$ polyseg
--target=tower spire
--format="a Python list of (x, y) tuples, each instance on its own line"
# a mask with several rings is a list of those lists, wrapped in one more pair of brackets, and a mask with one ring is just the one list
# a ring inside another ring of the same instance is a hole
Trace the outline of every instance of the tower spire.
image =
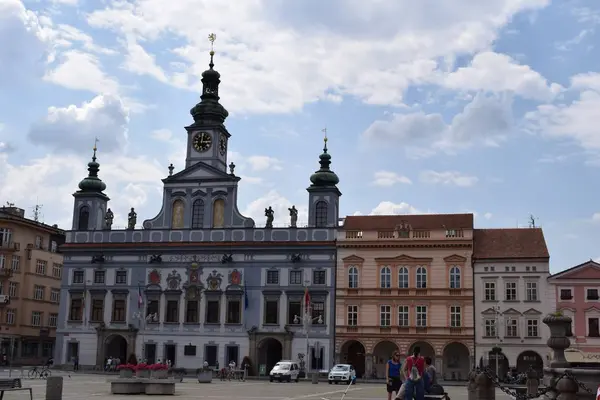
[(92, 160), (88, 164), (88, 176), (82, 180), (79, 184), (80, 192), (93, 192), (102, 193), (106, 189), (106, 185), (98, 176), (99, 169), (100, 165), (97, 161), (97, 144), (99, 141), (99, 139), (95, 137), (94, 143)]
[(323, 140), (324, 144), (323, 153), (319, 157), (320, 169), (311, 175), (310, 179), (312, 183), (311, 187), (329, 187), (337, 185), (339, 182), (339, 178), (330, 168), (331, 160), (331, 156), (328, 152), (327, 144), (328, 142), (327, 131), (327, 127), (321, 130), (324, 134)]

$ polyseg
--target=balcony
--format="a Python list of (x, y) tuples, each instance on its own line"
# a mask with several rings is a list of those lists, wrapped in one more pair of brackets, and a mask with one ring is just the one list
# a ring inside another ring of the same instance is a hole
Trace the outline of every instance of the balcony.
[(350, 326), (338, 325), (336, 328), (338, 334), (349, 333), (366, 336), (371, 335), (377, 336), (380, 335), (400, 334), (404, 336), (421, 337), (424, 335), (429, 336), (467, 336), (472, 337), (474, 332), (473, 328), (467, 327), (435, 327), (429, 326), (425, 327), (407, 326)]
[(446, 241), (461, 240), (472, 240), (472, 232), (469, 230), (465, 231), (461, 230), (403, 230), (383, 229), (385, 230), (363, 231), (352, 230), (346, 231), (340, 231), (337, 235), (338, 241), (377, 241), (381, 240), (386, 241), (401, 241), (442, 240)]
[(350, 288), (336, 287), (336, 296), (339, 298), (354, 298), (352, 299), (381, 297), (392, 298), (405, 298), (418, 297), (424, 299), (439, 299), (439, 298), (451, 300), (472, 300), (473, 289), (469, 288), (454, 289), (444, 288), (379, 288), (375, 287), (369, 288)]
[(19, 250), (20, 249), (20, 245), (21, 244), (10, 241), (4, 241), (0, 242), (0, 251), (10, 252), (14, 252)]

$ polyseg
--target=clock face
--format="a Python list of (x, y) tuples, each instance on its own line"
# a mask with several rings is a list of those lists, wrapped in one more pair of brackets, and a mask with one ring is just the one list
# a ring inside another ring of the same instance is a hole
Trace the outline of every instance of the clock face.
[(222, 134), (220, 137), (219, 142), (219, 149), (220, 153), (222, 156), (226, 154), (227, 148), (227, 138), (226, 136)]
[(193, 146), (196, 151), (201, 152), (205, 152), (209, 150), (211, 148), (212, 144), (212, 136), (208, 133), (204, 132), (200, 132), (195, 135), (193, 139)]

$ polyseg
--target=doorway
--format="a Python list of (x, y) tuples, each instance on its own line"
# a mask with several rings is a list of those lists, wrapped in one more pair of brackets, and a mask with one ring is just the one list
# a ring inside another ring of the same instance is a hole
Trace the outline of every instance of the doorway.
[(77, 342), (69, 342), (67, 348), (67, 353), (65, 362), (67, 363), (71, 363), (76, 356), (78, 359), (79, 352), (79, 343)]
[(175, 366), (176, 362), (176, 345), (174, 344), (165, 344), (165, 350), (164, 355), (165, 355), (164, 360), (165, 364), (169, 359), (171, 362), (171, 366)]
[(238, 346), (230, 345), (231, 346), (226, 346), (226, 359), (224, 360), (227, 365), (232, 361), (236, 362), (236, 366), (239, 366), (239, 358), (238, 360), (239, 354), (239, 350)]
[(120, 362), (125, 363), (127, 359), (127, 342), (125, 338), (120, 335), (116, 334), (108, 337), (106, 341), (105, 358), (119, 358)]
[(274, 365), (282, 359), (283, 349), (282, 345), (280, 341), (274, 338), (265, 338), (259, 345), (259, 371), (261, 365), (264, 365), (266, 374), (269, 374)]
[(145, 349), (144, 356), (145, 354), (145, 359), (148, 364), (152, 364), (156, 363), (156, 344), (152, 343), (148, 343), (146, 344), (145, 345)]

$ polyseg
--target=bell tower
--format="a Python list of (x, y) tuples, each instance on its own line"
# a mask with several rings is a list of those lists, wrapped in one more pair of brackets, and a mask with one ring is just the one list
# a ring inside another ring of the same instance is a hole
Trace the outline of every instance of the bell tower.
[(228, 142), (231, 135), (224, 126), (224, 122), (228, 115), (228, 111), (219, 103), (219, 94), (220, 74), (214, 68), (214, 43), (216, 39), (216, 34), (210, 34), (208, 38), (211, 46), (210, 55), (209, 69), (202, 73), (203, 88), (200, 102), (189, 111), (195, 122), (186, 128), (188, 136), (187, 143), (186, 168), (201, 162), (212, 166), (224, 172), (227, 172), (227, 158)]

